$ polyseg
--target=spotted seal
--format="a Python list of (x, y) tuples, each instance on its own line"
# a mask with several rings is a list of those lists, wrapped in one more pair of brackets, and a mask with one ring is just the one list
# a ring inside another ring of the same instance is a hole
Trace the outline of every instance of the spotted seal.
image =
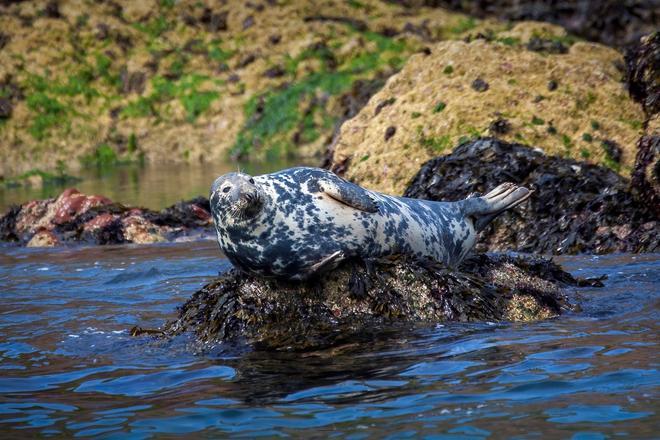
[(216, 179), (211, 188), (210, 203), (220, 248), (234, 266), (248, 273), (302, 281), (317, 272), (333, 268), (343, 259), (351, 257), (373, 258), (405, 254), (421, 259), (431, 259), (451, 267), (457, 265), (473, 247), (477, 233), (499, 214), (527, 199), (531, 193), (528, 189), (508, 183), (500, 185), (483, 197), (474, 196), (458, 202), (439, 202), (391, 196), (368, 190), (345, 180), (326, 169), (299, 167), (254, 177), (240, 172), (226, 174)]

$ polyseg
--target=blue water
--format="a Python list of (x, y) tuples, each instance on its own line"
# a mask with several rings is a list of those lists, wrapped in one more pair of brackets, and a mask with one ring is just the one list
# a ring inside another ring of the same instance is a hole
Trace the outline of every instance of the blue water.
[(167, 345), (127, 335), (131, 326), (156, 327), (176, 316), (175, 307), (226, 266), (212, 241), (180, 244), (43, 250), (0, 248), (0, 437), (61, 436), (116, 438), (146, 438), (183, 434), (190, 437), (307, 435), (320, 437), (377, 438), (555, 438), (596, 439), (612, 437), (657, 438), (660, 431), (658, 362), (660, 286), (660, 255), (588, 257), (571, 257), (560, 260), (570, 272), (583, 276), (609, 275), (605, 288), (577, 291), (583, 310), (549, 321), (531, 324), (490, 323), (438, 325), (399, 330), (379, 340), (308, 353), (258, 353), (238, 347), (218, 347), (206, 353), (190, 353), (185, 336)]

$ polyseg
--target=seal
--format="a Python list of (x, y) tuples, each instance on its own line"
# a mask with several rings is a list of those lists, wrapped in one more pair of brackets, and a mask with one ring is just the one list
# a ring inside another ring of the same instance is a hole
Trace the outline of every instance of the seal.
[(352, 257), (367, 259), (399, 255), (407, 255), (422, 260), (432, 260), (450, 267), (457, 266), (474, 246), (476, 234), (499, 214), (527, 199), (531, 193), (528, 189), (509, 183), (501, 184), (483, 197), (475, 195), (458, 202), (438, 202), (392, 196), (368, 190), (341, 178), (328, 170), (306, 167), (298, 167), (254, 177), (244, 173), (230, 173), (217, 178), (211, 187), (210, 204), (220, 248), (235, 267), (251, 274), (295, 280), (304, 280), (317, 273), (334, 268), (342, 260)]

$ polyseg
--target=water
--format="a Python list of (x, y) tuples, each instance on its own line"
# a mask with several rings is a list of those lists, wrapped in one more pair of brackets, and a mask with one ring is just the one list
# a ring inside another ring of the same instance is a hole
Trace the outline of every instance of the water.
[(186, 200), (201, 195), (207, 196), (212, 182), (218, 176), (238, 169), (253, 174), (269, 173), (295, 165), (291, 160), (280, 160), (280, 161), (241, 163), (224, 162), (212, 163), (200, 163), (130, 164), (108, 168), (91, 168), (80, 171), (77, 175), (81, 181), (64, 185), (47, 185), (38, 188), (26, 186), (11, 188), (0, 187), (0, 216), (11, 204), (20, 204), (30, 200), (54, 197), (61, 193), (64, 188), (72, 186), (87, 194), (100, 194), (110, 198), (111, 200), (131, 206), (138, 206), (159, 210), (180, 200)]
[(185, 338), (163, 346), (127, 334), (131, 326), (156, 327), (175, 316), (175, 307), (226, 266), (212, 241), (178, 244), (43, 250), (0, 248), (0, 437), (57, 436), (144, 438), (180, 434), (201, 437), (303, 434), (317, 437), (400, 438), (434, 435), (438, 438), (560, 438), (593, 439), (626, 435), (636, 438), (657, 438), (660, 421), (658, 414), (658, 343), (660, 255), (563, 258), (567, 269), (584, 276), (609, 275), (605, 289), (580, 289), (582, 312), (535, 324), (457, 324), (404, 329), (367, 344), (352, 344), (312, 353), (257, 353), (238, 347), (217, 349), (197, 355), (187, 352)]

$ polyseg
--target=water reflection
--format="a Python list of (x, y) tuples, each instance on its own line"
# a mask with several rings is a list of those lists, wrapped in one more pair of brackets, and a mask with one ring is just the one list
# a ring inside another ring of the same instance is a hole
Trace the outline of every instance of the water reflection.
[(82, 170), (76, 174), (82, 181), (64, 186), (50, 185), (39, 188), (24, 187), (10, 188), (0, 187), (0, 213), (4, 213), (10, 205), (23, 203), (30, 200), (50, 198), (59, 194), (66, 186), (73, 186), (86, 194), (101, 194), (117, 202), (132, 206), (140, 206), (159, 210), (180, 200), (190, 199), (202, 195), (206, 196), (214, 179), (220, 175), (239, 170), (252, 174), (268, 173), (300, 164), (312, 165), (316, 163), (302, 163), (289, 160), (279, 160), (259, 163), (233, 163), (229, 162), (211, 163), (195, 163), (131, 164), (102, 169), (92, 168)]

